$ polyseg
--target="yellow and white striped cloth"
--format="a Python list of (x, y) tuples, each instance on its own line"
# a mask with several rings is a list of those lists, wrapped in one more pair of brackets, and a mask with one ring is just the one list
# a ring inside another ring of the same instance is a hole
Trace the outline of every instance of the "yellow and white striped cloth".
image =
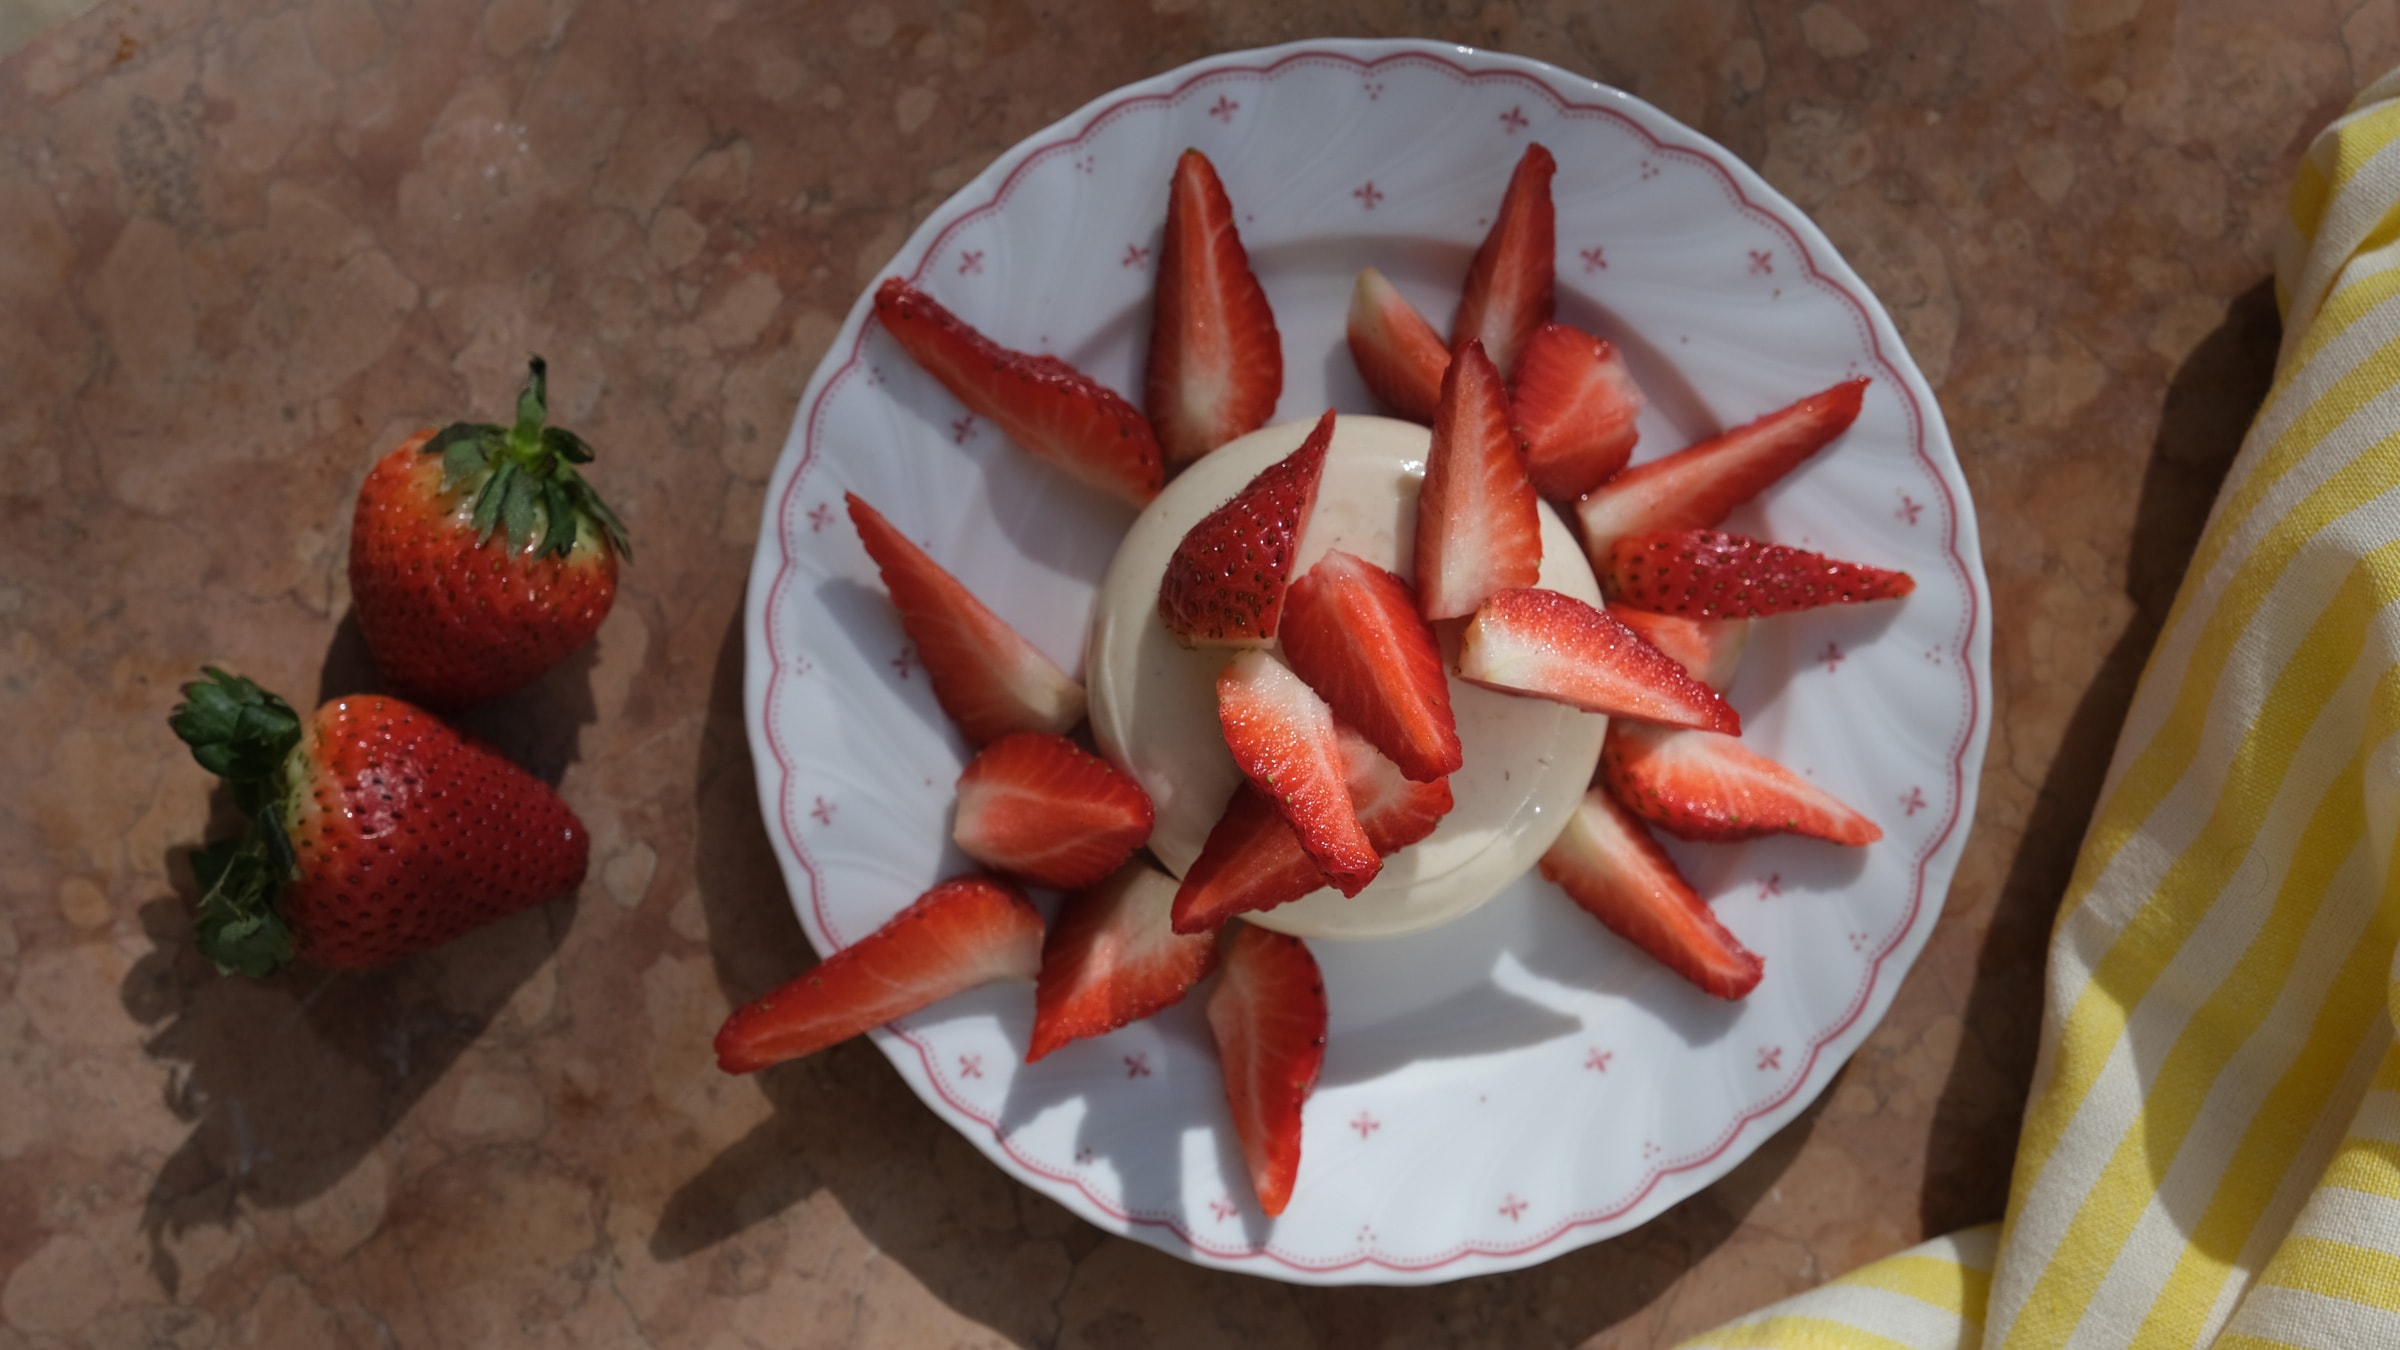
[(1694, 1347), (2141, 1347), (2400, 1347), (2400, 968), (2400, 860), (2393, 855), (2400, 824), (2400, 72), (2394, 72), (2317, 140), (2299, 172), (2277, 274), (2287, 327), (2275, 383), (2232, 469), (2138, 689), (2053, 935), (2039, 1058), (2004, 1223), (1927, 1243), (1686, 1343)]

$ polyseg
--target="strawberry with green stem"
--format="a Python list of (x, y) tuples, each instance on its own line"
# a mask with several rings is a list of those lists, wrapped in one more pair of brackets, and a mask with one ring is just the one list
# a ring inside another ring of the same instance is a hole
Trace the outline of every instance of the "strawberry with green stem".
[(510, 427), (460, 422), (412, 438), (377, 462), (360, 490), (353, 521), (349, 579), (357, 618), (379, 670), (406, 697), (450, 709), (497, 696), (531, 682), (592, 638), (614, 601), (619, 560), (631, 557), (624, 526), (575, 468), (593, 459), (591, 447), (573, 432), (546, 424), (546, 363), (536, 355)]

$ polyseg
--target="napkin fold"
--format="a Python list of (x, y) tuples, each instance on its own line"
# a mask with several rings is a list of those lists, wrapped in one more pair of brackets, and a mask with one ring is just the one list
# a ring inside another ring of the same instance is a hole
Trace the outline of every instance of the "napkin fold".
[(2136, 693), (2053, 933), (2039, 1053), (2004, 1222), (1929, 1242), (1685, 1343), (1694, 1347), (2220, 1347), (2400, 1347), (2400, 969), (2400, 873), (2393, 852), (2400, 829), (2400, 71), (2376, 83), (2315, 141), (2296, 178), (2276, 270), (2287, 325), (2274, 384), (2229, 474)]

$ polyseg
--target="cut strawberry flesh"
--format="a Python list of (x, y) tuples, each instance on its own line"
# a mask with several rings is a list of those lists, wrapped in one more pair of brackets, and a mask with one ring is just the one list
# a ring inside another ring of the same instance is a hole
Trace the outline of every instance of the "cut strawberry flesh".
[(1134, 780), (1060, 735), (1021, 733), (995, 740), (972, 759), (958, 779), (954, 842), (975, 861), (1042, 886), (1069, 889), (1091, 885), (1117, 870), (1148, 838), (1155, 816), (1150, 798)]
[(1700, 727), (1738, 735), (1739, 714), (1718, 695), (1612, 615), (1572, 597), (1543, 589), (1510, 589), (1493, 594), (1465, 629), (1458, 664), (1460, 678), (1501, 692), (1549, 699), (1588, 711), (1670, 725)]
[(1755, 618), (1837, 604), (1864, 603), (1907, 596), (1914, 590), (1913, 578), (1904, 572), (1839, 561), (1816, 553), (1715, 531), (1689, 530), (1621, 537), (1610, 549), (1600, 573), (1605, 593), (1622, 606), (1696, 619)]
[(1145, 863), (1135, 861), (1097, 885), (1067, 897), (1044, 945), (1036, 991), (1036, 1012), (1026, 1061), (1034, 1062), (1074, 1040), (1102, 1035), (1173, 1005), (1217, 966), (1218, 948), (1211, 935), (1186, 936), (1172, 930), (1169, 914), (1178, 888), (1175, 879)]
[(1346, 774), (1331, 712), (1323, 700), (1284, 665), (1262, 651), (1244, 651), (1229, 664), (1218, 679), (1219, 715), (1227, 743), (1246, 778), (1273, 802), (1331, 885), (1351, 896), (1373, 879), (1380, 867), (1380, 857), (1360, 826), (1347, 789)]
[(1165, 628), (1188, 646), (1219, 645), (1262, 646), (1273, 640), (1280, 623), (1290, 577), (1305, 527), (1313, 510), (1337, 415), (1329, 408), (1297, 451), (1262, 471), (1234, 497), (1192, 526), (1171, 556), (1160, 581), (1159, 607)]
[(1016, 731), (1064, 733), (1083, 719), (1086, 703), (1084, 688), (973, 596), (963, 585), (861, 498), (846, 493), (848, 512), (898, 611), (903, 628), (923, 664), (936, 700), (971, 743), (980, 745)]
[(1703, 991), (1721, 999), (1738, 1000), (1756, 987), (1763, 975), (1763, 961), (1730, 933), (1692, 888), (1653, 837), (1602, 790), (1595, 788), (1584, 797), (1560, 836), (1540, 862), (1541, 875), (1562, 887), (1570, 898), (1609, 929)]
[(1541, 497), (1568, 502), (1599, 486), (1626, 466), (1639, 437), (1636, 421), (1645, 399), (1613, 344), (1562, 324), (1548, 323), (1539, 328), (1521, 355), (1510, 384), (1515, 423), (1526, 444), (1529, 475)]
[(1555, 283), (1555, 219), (1550, 187), (1557, 163), (1546, 147), (1530, 144), (1513, 172), (1498, 214), (1471, 265), (1452, 330), (1453, 351), (1479, 340), (1503, 375), (1511, 373), (1536, 330), (1553, 317)]
[(1225, 948), (1218, 985), (1207, 1006), (1236, 1135), (1260, 1206), (1269, 1217), (1283, 1213), (1292, 1193), (1300, 1163), (1302, 1110), (1321, 1072), (1328, 1019), (1323, 980), (1311, 953), (1300, 939), (1241, 924)]
[(1610, 725), (1602, 754), (1601, 780), (1612, 796), (1632, 813), (1683, 839), (1727, 843), (1778, 833), (1799, 834), (1859, 847), (1882, 838), (1881, 828), (1833, 796), (1782, 765), (1719, 733), (1617, 722)]
[(1616, 540), (1630, 534), (1713, 527), (1847, 429), (1860, 413), (1867, 379), (1852, 379), (1739, 427), (1660, 458), (1627, 469), (1588, 494), (1577, 507), (1587, 548), (1598, 569)]
[(1017, 352), (992, 341), (908, 283), (896, 277), (883, 281), (874, 300), (879, 320), (903, 349), (971, 412), (989, 420), (1022, 448), (1082, 481), (1137, 506), (1147, 504), (1163, 487), (1164, 467), (1157, 439), (1148, 421), (1130, 402), (1053, 356)]
[(1729, 689), (1738, 669), (1751, 624), (1748, 619), (1694, 619), (1625, 607), (1611, 607), (1609, 613), (1683, 667), (1698, 680), (1721, 694)]
[[(1210, 932), (1234, 914), (1270, 909), (1311, 894), (1328, 884), (1296, 833), (1265, 794), (1246, 781), (1236, 791), (1174, 896), (1172, 923), (1178, 933)], [(1427, 837), (1454, 805), (1448, 781), (1414, 782), (1355, 731), (1338, 731), (1345, 768), (1345, 782), (1361, 827), (1379, 856), (1386, 858)]]
[(1355, 365), (1371, 393), (1398, 416), (1422, 424), (1431, 424), (1439, 398), (1443, 376), (1450, 361), (1450, 350), (1439, 334), (1379, 271), (1367, 267), (1358, 277), (1347, 319), (1346, 338)]
[(1283, 657), (1293, 671), (1328, 703), (1337, 718), (1360, 733), (1414, 781), (1433, 781), (1458, 770), (1463, 758), (1438, 641), (1418, 609), (1414, 590), (1402, 577), (1348, 553), (1333, 549), (1291, 586), (1280, 632)]
[(1420, 609), (1429, 620), (1471, 615), (1495, 591), (1538, 584), (1541, 562), (1540, 505), (1527, 474), (1523, 450), (1511, 425), (1501, 377), (1479, 342), (1470, 341), (1459, 351), (1445, 375), (1419, 498), (1414, 545), (1414, 564)]
[(1180, 466), (1266, 423), (1274, 411), (1282, 386), (1282, 362), (1275, 318), (1240, 241), (1233, 208), (1211, 164), (1199, 151), (1187, 149), (1180, 158), (1172, 181), (1161, 249), (1144, 399), (1168, 464)]
[(966, 876), (938, 884), (873, 933), (828, 957), (809, 971), (731, 1014), (714, 1041), (721, 1069), (743, 1074), (803, 1056), (973, 987), (1001, 979), (1034, 979), (1041, 965), (1043, 923), (1037, 911), (1013, 885), (987, 876)]

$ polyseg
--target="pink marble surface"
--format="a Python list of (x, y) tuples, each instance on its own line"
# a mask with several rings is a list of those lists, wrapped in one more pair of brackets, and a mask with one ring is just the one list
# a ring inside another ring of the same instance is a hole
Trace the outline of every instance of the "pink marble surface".
[[(0, 720), (13, 791), (0, 795), (0, 1350), (57, 1345), (1659, 1345), (1941, 1230), (1998, 1216), (2033, 1052), (2042, 942), (2130, 688), (2265, 375), (2276, 328), (2264, 277), (2290, 169), (2312, 133), (2400, 53), (2394, 3), (2043, 0), (1476, 6), (1444, 2), (744, 5), (113, 1), (0, 63)], [(1980, 510), (1995, 601), (1995, 728), (1972, 839), (1944, 918), (1886, 1021), (1818, 1105), (1722, 1182), (1643, 1229), (1524, 1272), (1428, 1289), (1309, 1290), (1196, 1269), (1089, 1227), (1008, 1180), (916, 1103), (873, 1048), (856, 1043), (754, 1081), (718, 1075), (705, 1046), (724, 1013), (810, 961), (767, 852), (741, 723), (739, 602), (768, 477), (801, 386), (847, 306), (918, 219), (1006, 146), (1107, 89), (1212, 51), (1329, 34), (1440, 37), (1533, 56), (1629, 88), (1730, 146), (1811, 213), (1887, 302), (1942, 402)], [(561, 787), (597, 840), (583, 892), (378, 975), (223, 981), (188, 951), (188, 853), (223, 811), (163, 724), (177, 685), (206, 660), (233, 665), (301, 700), (371, 686), (343, 576), (348, 504), (372, 457), (421, 424), (503, 409), (532, 349), (552, 359), (556, 408), (602, 449), (595, 473), (639, 541), (620, 604), (587, 656), (469, 721)]]

